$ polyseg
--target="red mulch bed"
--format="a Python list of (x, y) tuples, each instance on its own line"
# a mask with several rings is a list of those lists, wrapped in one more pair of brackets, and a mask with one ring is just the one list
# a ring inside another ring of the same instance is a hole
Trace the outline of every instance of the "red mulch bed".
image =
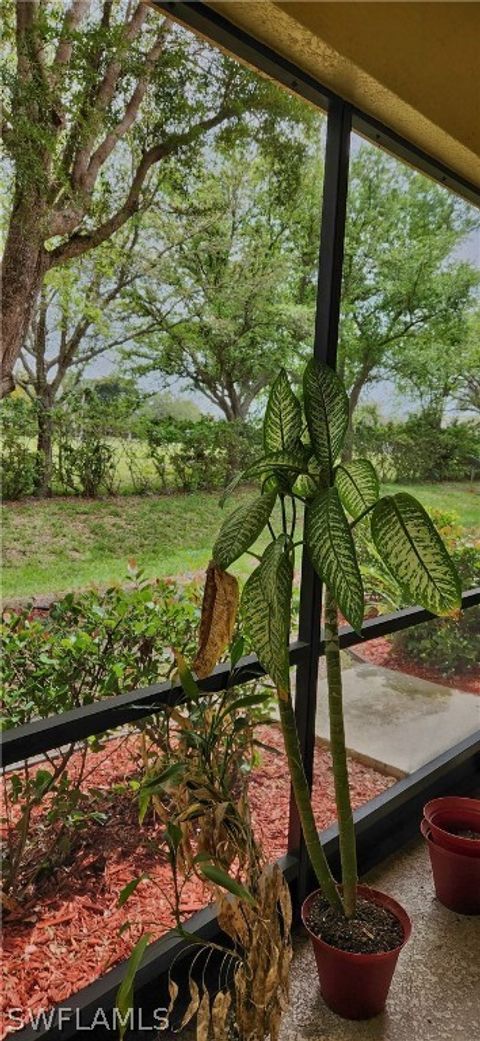
[(446, 675), (434, 667), (416, 662), (395, 649), (389, 640), (383, 637), (379, 637), (364, 644), (355, 646), (355, 655), (366, 662), (385, 667), (466, 692), (480, 695), (480, 671), (476, 673), (469, 672)]
[[(120, 783), (134, 771), (131, 743), (134, 738), (109, 741), (108, 752), (100, 752), (85, 786), (104, 790), (110, 817), (106, 825), (90, 823), (80, 836), (70, 862), (58, 868), (38, 885), (35, 893), (22, 906), (21, 913), (6, 916), (4, 923), (4, 946), (1, 1038), (13, 1027), (6, 1010), (13, 1008), (29, 1009), (30, 1014), (65, 1000), (128, 956), (143, 927), (156, 939), (173, 925), (168, 899), (172, 891), (169, 868), (148, 844), (155, 836), (155, 824), (139, 828), (136, 811), (129, 797), (118, 796), (108, 803), (108, 792), (112, 784)], [(250, 796), (255, 824), (267, 854), (272, 860), (286, 851), (289, 807), (289, 783), (281, 736), (276, 726), (261, 728), (260, 739), (280, 750), (278, 754), (262, 751), (262, 761), (251, 779)], [(318, 826), (325, 827), (336, 819), (330, 758), (328, 751), (318, 747), (315, 760), (314, 808)], [(353, 805), (359, 806), (394, 784), (394, 779), (352, 760), (350, 766)], [(182, 908), (186, 918), (206, 903), (207, 895), (200, 883), (191, 883), (184, 890)], [(156, 881), (143, 881), (123, 908), (117, 906), (119, 894), (128, 881), (146, 872)], [(119, 927), (128, 920), (134, 923), (119, 937)]]

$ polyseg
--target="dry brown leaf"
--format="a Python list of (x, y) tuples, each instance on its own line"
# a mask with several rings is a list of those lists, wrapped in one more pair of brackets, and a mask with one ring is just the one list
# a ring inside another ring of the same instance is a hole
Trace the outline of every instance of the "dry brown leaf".
[(212, 561), (207, 568), (199, 633), (199, 648), (192, 668), (199, 679), (209, 675), (232, 638), (238, 609), (239, 595), (237, 578), (222, 570)]
[(269, 1019), (269, 1027), (270, 1041), (278, 1041), (281, 1018), (282, 1012), (280, 1008), (276, 1008), (272, 1013)]
[(207, 1041), (208, 1037), (210, 1020), (210, 1003), (208, 991), (204, 989), (201, 1001), (197, 1013), (196, 1036), (196, 1041)]
[(176, 998), (178, 994), (179, 989), (177, 985), (173, 979), (169, 979), (168, 987), (170, 1000), (169, 1002), (168, 1011), (169, 1015), (172, 1012)]
[(182, 1019), (179, 1029), (183, 1029), (188, 1023), (196, 1012), (199, 1007), (200, 999), (199, 989), (195, 981), (191, 977), (189, 981), (190, 997), (190, 1001)]
[(287, 939), (290, 935), (292, 920), (292, 910), (291, 899), (289, 889), (284, 879), (282, 879), (283, 884), (278, 895), (278, 899), (284, 923), (284, 931)]
[(277, 948), (274, 948), (272, 952), (271, 964), (266, 975), (264, 987), (264, 1006), (267, 1007), (279, 982), (279, 952)]
[(227, 1034), (226, 1024), (229, 1011), (231, 1004), (231, 994), (227, 991), (223, 992), (219, 992), (216, 996), (213, 1003), (211, 1016), (214, 1041), (225, 1041)]

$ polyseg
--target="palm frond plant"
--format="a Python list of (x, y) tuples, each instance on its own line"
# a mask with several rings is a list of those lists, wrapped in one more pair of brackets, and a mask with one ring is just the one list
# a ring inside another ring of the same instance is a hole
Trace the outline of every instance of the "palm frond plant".
[[(225, 498), (241, 480), (260, 481), (259, 495), (227, 515), (213, 547), (211, 568), (215, 569), (219, 589), (232, 578), (227, 571), (240, 556), (250, 551), (258, 563), (243, 587), (240, 608), (245, 633), (276, 688), (280, 720), (293, 789), (308, 852), (324, 901), (340, 919), (356, 920), (358, 891), (356, 845), (347, 766), (339, 641), (339, 614), (360, 634), (364, 615), (365, 597), (355, 544), (358, 523), (369, 524), (378, 559), (407, 602), (417, 604), (438, 615), (456, 613), (462, 604), (460, 580), (443, 542), (424, 508), (412, 495), (402, 492), (382, 497), (375, 467), (366, 458), (343, 462), (341, 457), (348, 425), (348, 398), (342, 382), (330, 368), (313, 360), (307, 364), (303, 379), (303, 405), (294, 393), (283, 369), (271, 387), (263, 425), (263, 456), (233, 480)], [(324, 622), (331, 751), (339, 832), (341, 887), (334, 879), (318, 836), (296, 728), (290, 681), (289, 654), (292, 590), (296, 554), (303, 543), (324, 586)], [(215, 647), (221, 608), (219, 599), (216, 620), (207, 595), (203, 623)], [(260, 552), (252, 548), (266, 531), (269, 542)], [(298, 538), (299, 506), (304, 510), (303, 532)], [(215, 653), (207, 664), (213, 667)]]

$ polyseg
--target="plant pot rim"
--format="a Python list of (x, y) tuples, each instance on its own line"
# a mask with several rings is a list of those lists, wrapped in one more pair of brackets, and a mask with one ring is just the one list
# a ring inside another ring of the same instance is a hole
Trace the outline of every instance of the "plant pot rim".
[[(423, 818), (420, 825), (421, 833), (425, 840), (439, 851), (447, 856), (452, 856), (463, 859), (466, 861), (475, 861), (477, 858), (471, 855), (474, 850), (466, 852), (459, 848), (453, 848), (450, 846), (445, 846), (435, 840), (435, 839), (431, 832), (431, 823), (425, 818)], [(470, 840), (477, 844), (479, 840)]]
[[(452, 848), (457, 849), (471, 855), (480, 855), (480, 838), (472, 838), (468, 836), (458, 835), (450, 830), (449, 824), (453, 824), (453, 819), (449, 818), (447, 822), (437, 820), (437, 816), (435, 813), (427, 823), (432, 833), (432, 840), (439, 844), (445, 844), (446, 848)], [(463, 822), (459, 820), (460, 827)], [(441, 841), (444, 836), (444, 842)]]
[[(302, 922), (311, 939), (325, 948), (349, 959), (356, 959), (359, 963), (373, 960), (378, 961), (384, 960), (394, 955), (398, 955), (409, 939), (412, 931), (412, 923), (409, 915), (400, 903), (388, 894), (364, 884), (357, 884), (357, 894), (370, 902), (377, 904), (392, 912), (400, 923), (403, 931), (402, 941), (395, 947), (387, 951), (371, 952), (355, 952), (347, 951), (330, 944), (311, 930), (306, 921), (306, 914), (310, 904), (317, 895), (322, 894), (322, 889), (316, 889), (309, 894), (302, 904), (301, 913)], [(336, 887), (341, 891), (341, 886)]]
[[(470, 811), (478, 814), (480, 819), (480, 799), (476, 799), (471, 797), (450, 796), (436, 798), (429, 801), (424, 805), (423, 812), (423, 816), (429, 824), (432, 816), (438, 812), (451, 813), (454, 815), (456, 811)], [(470, 839), (469, 841), (475, 842), (480, 840)]]

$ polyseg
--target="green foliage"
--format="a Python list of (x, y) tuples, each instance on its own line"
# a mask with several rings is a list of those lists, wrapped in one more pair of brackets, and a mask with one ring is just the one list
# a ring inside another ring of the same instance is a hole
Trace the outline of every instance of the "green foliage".
[(312, 448), (321, 471), (326, 471), (330, 477), (335, 462), (343, 446), (348, 423), (349, 408), (347, 395), (339, 378), (332, 370), (325, 367), (321, 368), (313, 359), (306, 366), (303, 379), (304, 405)]
[(400, 493), (394, 496), (386, 496), (375, 505), (372, 515), (372, 534), (375, 545), (381, 557), (405, 596), (410, 597), (412, 603), (418, 603), (436, 614), (449, 613), (459, 608), (461, 601), (461, 587), (459, 577), (443, 542), (423, 507), (411, 495)]
[(447, 425), (441, 426), (436, 415), (429, 412), (411, 415), (402, 422), (382, 421), (376, 408), (369, 406), (360, 410), (355, 423), (354, 442), (357, 451), (371, 460), (378, 469), (383, 480), (399, 481), (458, 481), (470, 478), (472, 469), (471, 458), (480, 458), (480, 426), (476, 420), (463, 420), (455, 419)]
[(371, 508), (378, 498), (380, 490), (378, 478), (373, 466), (367, 459), (357, 459), (347, 464), (340, 464), (337, 468), (335, 474), (335, 484), (342, 504), (351, 517), (358, 520), (362, 514)]
[(263, 555), (261, 563), (250, 576), (245, 585), (242, 598), (242, 615), (246, 633), (262, 664), (279, 690), (285, 693), (289, 688), (289, 663), (288, 646), (290, 623), (293, 571), (292, 560), (284, 541), (281, 537), (277, 542), (270, 543)]
[(235, 471), (247, 467), (252, 458), (255, 445), (258, 440), (255, 428), (240, 421), (230, 423), (208, 417), (202, 417), (196, 421), (182, 420), (171, 418), (149, 423), (146, 429), (150, 455), (164, 490), (179, 489), (183, 491), (222, 489)]
[[(387, 155), (375, 146), (364, 144), (352, 158), (349, 180), (348, 214), (345, 239), (339, 349), (339, 367), (349, 394), (353, 415), (364, 387), (383, 377), (393, 379), (401, 392), (415, 393), (423, 406), (435, 403), (441, 410), (465, 373), (475, 371), (475, 361), (466, 333), (467, 317), (475, 307), (479, 274), (474, 266), (459, 259), (458, 246), (469, 232), (479, 224), (475, 210), (424, 176)], [(356, 442), (355, 451), (364, 455), (364, 449)]]
[(276, 492), (267, 492), (244, 506), (240, 506), (229, 515), (223, 525), (212, 550), (212, 558), (222, 570), (226, 570), (230, 565), (247, 551), (258, 538), (267, 524), (275, 504)]
[(1, 485), (2, 497), (6, 500), (19, 499), (32, 494), (35, 486), (36, 462), (36, 455), (29, 447), (29, 440), (35, 425), (35, 416), (30, 404), (20, 397), (13, 397), (2, 402), (0, 413), (2, 441), (1, 466)]
[(134, 986), (135, 978), (142, 961), (150, 939), (150, 934), (147, 932), (142, 935), (135, 946), (129, 959), (124, 976), (116, 994), (116, 1007), (119, 1013), (119, 1033), (120, 1041), (123, 1041), (128, 1027), (130, 1014), (134, 1006)]
[[(7, 611), (2, 624), (2, 657), (0, 678), (2, 693), (2, 727), (9, 728), (75, 708), (166, 678), (172, 670), (171, 643), (190, 654), (195, 646), (199, 612), (198, 595), (194, 589), (181, 590), (171, 583), (146, 583), (139, 572), (132, 572), (132, 588), (112, 588), (103, 593), (91, 591), (76, 597), (69, 595), (54, 605), (47, 622), (36, 620), (26, 611), (19, 615)], [(71, 850), (74, 834), (99, 818), (94, 797), (81, 789), (88, 751), (99, 751), (103, 746), (97, 737), (82, 743), (77, 751), (81, 765), (72, 776), (67, 769), (76, 745), (69, 745), (48, 759), (49, 769), (32, 770), (27, 763), (22, 771), (8, 772), (5, 783), (8, 801), (20, 810), (15, 826), (7, 815), (7, 839), (4, 851), (3, 870), (5, 887), (17, 897), (48, 867), (62, 859)], [(31, 827), (34, 812), (41, 804), (47, 814), (47, 826), (39, 830)]]
[[(395, 578), (378, 551), (372, 538), (371, 527), (368, 520), (357, 525), (355, 538), (357, 553), (368, 603), (393, 611), (413, 605), (410, 595), (402, 592)], [(467, 530), (459, 522), (459, 515), (452, 511), (429, 508), (427, 512), (446, 547), (458, 573), (464, 591), (474, 587), (480, 583), (480, 547), (477, 540), (472, 540)]]
[(356, 557), (355, 548), (349, 524), (340, 500), (337, 487), (331, 487), (320, 493), (306, 509), (305, 526), (305, 540), (314, 567), (321, 579), (334, 593), (338, 606), (346, 619), (356, 631), (360, 631), (363, 622), (364, 606), (364, 598), (363, 587)]
[[(318, 154), (319, 126), (323, 118), (312, 114), (313, 133), (306, 134), (303, 121), (296, 128), (293, 156), (282, 132), (281, 146), (267, 155), (256, 147), (222, 156), (216, 149), (215, 164), (206, 162), (183, 182), (180, 198), (177, 184), (166, 198), (163, 214), (156, 212), (150, 216), (151, 231), (145, 234), (147, 250), (160, 239), (168, 247), (151, 260), (155, 273), (153, 285), (151, 268), (126, 297), (138, 328), (135, 347), (125, 350), (130, 363), (138, 373), (155, 372), (185, 380), (189, 389), (202, 394), (217, 406), (228, 420), (244, 419), (280, 364), (290, 364), (310, 343), (314, 320), (314, 272), (318, 249), (318, 229), (322, 168)], [(306, 206), (302, 188), (308, 182), (309, 199), (318, 207), (315, 219)]]
[(4, 727), (17, 726), (39, 717), (43, 718), (165, 678), (173, 666), (169, 649), (173, 644), (180, 649), (193, 650), (199, 611), (194, 588), (182, 590), (174, 584), (165, 582), (146, 583), (140, 573), (132, 572), (132, 588), (113, 587), (102, 593), (92, 590), (76, 596), (69, 594), (53, 606), (47, 622), (35, 619), (27, 609), (19, 614), (7, 612), (2, 625), (3, 650), (1, 672)]
[[(461, 605), (460, 578), (443, 542), (424, 508), (411, 496), (404, 493), (379, 498), (379, 482), (372, 463), (364, 459), (336, 465), (345, 446), (349, 417), (349, 403), (341, 379), (327, 367), (313, 360), (305, 367), (303, 405), (311, 444), (303, 444), (298, 435), (303, 429), (300, 403), (296, 400), (283, 371), (273, 384), (264, 422), (264, 456), (248, 470), (249, 476), (258, 475), (262, 483), (262, 495), (228, 516), (213, 547), (213, 559), (223, 570), (253, 545), (268, 521), (271, 538), (258, 564), (244, 586), (241, 604), (245, 630), (266, 672), (270, 675), (277, 689), (280, 718), (291, 778), (307, 849), (320, 886), (334, 908), (340, 903), (347, 918), (355, 914), (357, 877), (355, 839), (347, 766), (338, 629), (339, 609), (354, 629), (361, 632), (365, 598), (354, 536), (371, 525), (374, 553), (388, 585), (402, 595), (436, 613), (450, 614)], [(326, 587), (325, 632), (331, 747), (339, 829), (343, 890), (339, 896), (319, 839), (301, 759), (290, 690), (288, 649), (291, 617), (297, 498), (306, 492), (304, 541), (314, 568)], [(277, 536), (269, 520), (277, 493), (280, 501), (281, 533)], [(291, 484), (285, 484), (278, 461), (291, 468), (294, 454), (298, 460)]]
[(409, 660), (437, 669), (445, 676), (468, 673), (474, 674), (478, 669), (478, 652), (480, 628), (480, 607), (475, 607), (463, 612), (457, 617), (445, 619), (438, 619), (394, 635), (392, 641), (393, 648), (399, 651)]
[(293, 451), (300, 440), (302, 429), (302, 415), (300, 403), (291, 389), (286, 372), (282, 369), (272, 386), (265, 413), (263, 428), (264, 448), (267, 456), (271, 453)]

